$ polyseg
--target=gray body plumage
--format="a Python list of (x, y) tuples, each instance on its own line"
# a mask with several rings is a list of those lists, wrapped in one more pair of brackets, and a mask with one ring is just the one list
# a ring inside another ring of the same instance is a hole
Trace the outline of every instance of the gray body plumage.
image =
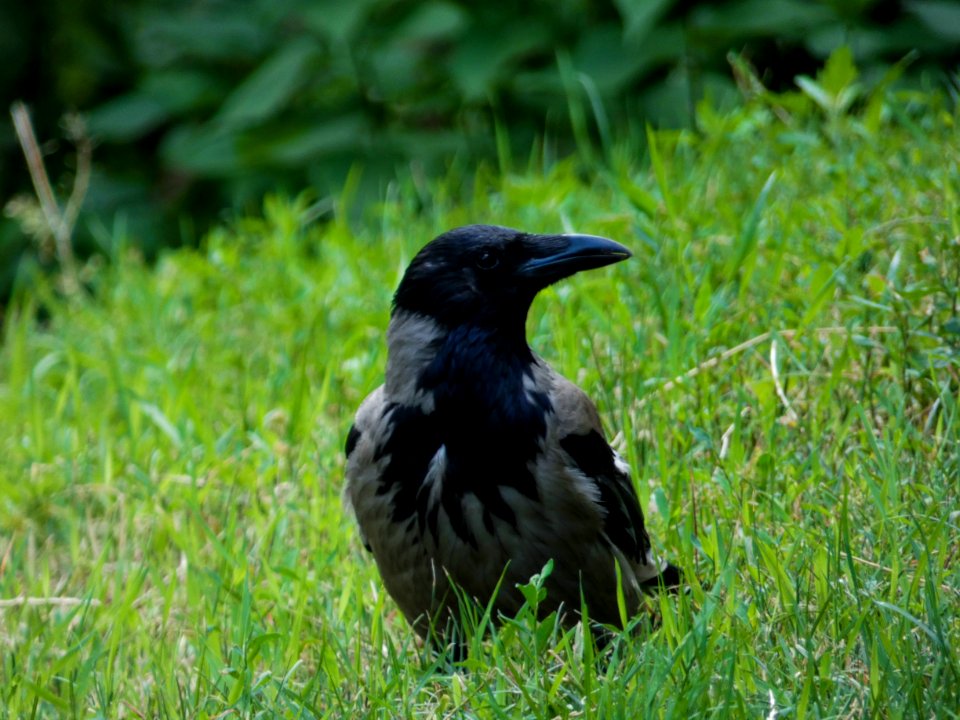
[[(455, 616), (457, 600), (449, 581), (485, 605), (499, 586), (494, 605), (498, 611), (512, 615), (524, 600), (517, 587), (553, 560), (543, 611), (562, 607), (574, 619), (584, 598), (594, 621), (618, 624), (617, 580), (618, 568), (628, 611), (637, 608), (641, 590), (673, 567), (652, 557), (637, 497), (625, 463), (605, 443), (597, 410), (586, 395), (530, 351), (522, 334), (527, 308), (537, 290), (562, 276), (627, 257), (626, 250), (603, 262), (579, 249), (575, 267), (550, 268), (554, 275), (539, 277), (519, 294), (508, 283), (525, 280), (563, 250), (563, 239), (542, 252), (539, 238), (507, 229), (476, 226), (447, 234), (425, 248), (411, 266), (398, 293), (387, 334), (388, 356), (385, 380), (360, 406), (347, 443), (346, 496), (355, 513), (365, 546), (372, 552), (387, 590), (420, 634), (427, 636), (431, 623)], [(481, 250), (490, 245), (498, 252), (493, 270)], [(431, 292), (437, 294), (443, 309), (434, 313), (428, 303)], [(531, 254), (546, 254), (547, 260), (527, 258)]]

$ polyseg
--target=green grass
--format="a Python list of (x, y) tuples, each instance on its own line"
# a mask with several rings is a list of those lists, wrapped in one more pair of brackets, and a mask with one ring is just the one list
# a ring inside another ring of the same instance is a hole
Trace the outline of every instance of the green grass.
[[(648, 152), (611, 150), (602, 167), (532, 158), (529, 169), (503, 175), (487, 170), (426, 186), (412, 175), (358, 221), (346, 191), (323, 222), (303, 222), (313, 214), (306, 201), (269, 200), (262, 217), (236, 220), (209, 235), (200, 251), (171, 251), (150, 268), (114, 234), (108, 262), (87, 267), (91, 296), (65, 300), (42, 278), (25, 275), (4, 320), (0, 367), (0, 716), (89, 718), (358, 717), (532, 718), (745, 717), (957, 717), (960, 704), (960, 310), (960, 155), (956, 113), (931, 95), (872, 98), (852, 112), (823, 113), (806, 96), (759, 97), (729, 116), (700, 108), (701, 134), (652, 132)], [(538, 299), (528, 325), (534, 348), (596, 398), (611, 438), (630, 461), (656, 546), (683, 566), (692, 584), (689, 594), (653, 598), (631, 627), (601, 652), (581, 632), (534, 622), (529, 611), (472, 644), (460, 667), (425, 651), (386, 595), (341, 503), (343, 438), (357, 404), (381, 381), (390, 297), (404, 266), (423, 243), (446, 228), (480, 220), (537, 231), (575, 229), (617, 238), (636, 252), (630, 262), (576, 277)]]

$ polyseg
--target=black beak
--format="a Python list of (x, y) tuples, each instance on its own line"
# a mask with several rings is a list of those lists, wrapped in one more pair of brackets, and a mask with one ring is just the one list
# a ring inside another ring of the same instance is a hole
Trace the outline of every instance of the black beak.
[(560, 280), (581, 271), (603, 267), (629, 258), (632, 254), (627, 248), (618, 243), (603, 237), (588, 235), (570, 234), (559, 235), (532, 236), (528, 241), (528, 248), (533, 257), (519, 265), (518, 272), (521, 277), (538, 281), (546, 285)]

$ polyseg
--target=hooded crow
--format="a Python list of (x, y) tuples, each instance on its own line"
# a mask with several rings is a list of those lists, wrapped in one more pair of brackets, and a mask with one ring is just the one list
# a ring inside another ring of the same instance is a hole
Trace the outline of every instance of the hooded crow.
[(365, 546), (372, 552), (387, 590), (416, 630), (425, 638), (457, 618), (458, 602), (450, 584), (501, 613), (514, 614), (524, 602), (518, 587), (553, 561), (542, 612), (560, 609), (568, 623), (576, 620), (583, 600), (593, 621), (619, 625), (618, 589), (629, 613), (638, 610), (641, 590), (679, 584), (679, 570), (653, 556), (639, 501), (626, 464), (605, 441), (597, 409), (584, 392), (549, 367), (527, 344), (525, 326), (529, 308), (538, 291), (579, 271), (602, 267), (631, 257), (627, 248), (608, 239), (587, 235), (537, 235), (497, 226), (473, 225), (448, 231), (427, 244), (411, 262), (396, 292), (388, 331), (385, 382), (361, 404), (346, 442), (346, 497), (356, 516)]

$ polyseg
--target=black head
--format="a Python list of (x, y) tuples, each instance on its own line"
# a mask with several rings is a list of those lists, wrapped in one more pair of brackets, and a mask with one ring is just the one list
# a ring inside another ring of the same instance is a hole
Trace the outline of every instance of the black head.
[(538, 292), (549, 285), (583, 270), (597, 268), (626, 259), (632, 255), (625, 247), (608, 239), (587, 235), (535, 235), (504, 227), (471, 224), (440, 235), (420, 250), (407, 269), (394, 298), (395, 308), (425, 315), (450, 328), (469, 323), (496, 327), (515, 326), (519, 320), (521, 330), (531, 303)]

